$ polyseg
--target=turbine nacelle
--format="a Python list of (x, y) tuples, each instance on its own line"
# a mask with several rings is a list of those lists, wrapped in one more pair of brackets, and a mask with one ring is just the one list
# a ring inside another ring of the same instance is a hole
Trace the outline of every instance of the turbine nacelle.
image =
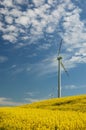
[(62, 58), (63, 57), (59, 56), (58, 55), (57, 60), (61, 60)]

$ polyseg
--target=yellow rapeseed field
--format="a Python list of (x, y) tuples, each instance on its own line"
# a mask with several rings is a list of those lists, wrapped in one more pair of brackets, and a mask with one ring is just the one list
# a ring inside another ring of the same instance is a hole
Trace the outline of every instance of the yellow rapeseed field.
[(43, 101), (37, 103), (33, 103), (33, 104), (16, 107), (1, 107), (0, 110), (0, 130), (86, 130), (86, 104), (85, 106), (86, 100), (86, 95), (82, 95), (84, 96), (76, 96), (64, 98), (58, 99), (54, 99)]

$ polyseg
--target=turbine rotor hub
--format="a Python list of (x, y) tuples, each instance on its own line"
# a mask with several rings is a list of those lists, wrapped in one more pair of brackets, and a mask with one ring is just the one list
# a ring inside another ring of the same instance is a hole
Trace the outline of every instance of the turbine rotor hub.
[(57, 60), (61, 60), (62, 58), (63, 57), (59, 56), (58, 55)]

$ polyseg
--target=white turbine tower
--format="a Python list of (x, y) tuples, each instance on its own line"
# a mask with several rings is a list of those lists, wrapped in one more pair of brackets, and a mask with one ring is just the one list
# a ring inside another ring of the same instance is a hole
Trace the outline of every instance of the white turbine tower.
[(60, 55), (62, 43), (62, 38), (61, 40), (58, 51), (58, 58), (57, 56), (58, 64), (58, 98), (62, 97), (61, 96), (61, 66), (63, 68), (67, 75), (68, 75), (68, 73), (64, 66), (64, 64), (62, 62), (62, 56)]

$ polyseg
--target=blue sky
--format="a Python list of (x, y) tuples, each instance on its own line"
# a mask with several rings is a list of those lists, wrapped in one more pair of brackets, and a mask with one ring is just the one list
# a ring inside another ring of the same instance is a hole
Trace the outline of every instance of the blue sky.
[(30, 103), (38, 100), (47, 99), (52, 97), (57, 97), (57, 79), (58, 63), (56, 59), (57, 57), (57, 53), (59, 46), (60, 40), (63, 39), (62, 49), (61, 50), (61, 54), (63, 58), (62, 61), (69, 73), (70, 77), (67, 77), (62, 69), (62, 96), (76, 95), (81, 94), (85, 94), (86, 92), (86, 46), (86, 1), (84, 0), (44, 0), (0, 0), (0, 105), (17, 105), (25, 103)]

